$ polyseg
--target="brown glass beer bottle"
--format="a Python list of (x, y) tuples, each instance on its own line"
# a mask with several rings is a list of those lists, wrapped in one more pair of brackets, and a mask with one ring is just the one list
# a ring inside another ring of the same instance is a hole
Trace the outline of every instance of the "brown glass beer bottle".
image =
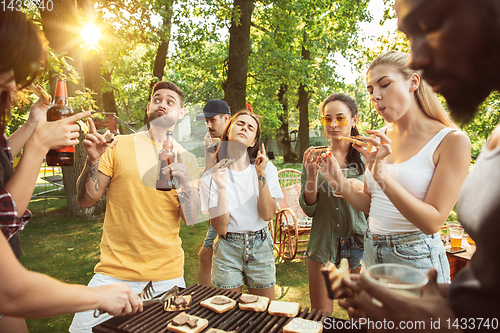
[[(57, 80), (53, 104), (47, 111), (47, 121), (56, 121), (73, 115), (73, 111), (68, 102), (68, 93), (65, 79), (59, 77)], [(46, 156), (46, 163), (50, 166), (73, 166), (74, 164), (75, 146), (69, 146), (56, 150), (50, 150)]]
[(166, 137), (163, 143), (163, 147), (159, 153), (159, 159), (158, 168), (159, 166), (158, 174), (158, 178), (156, 182), (156, 189), (163, 191), (169, 191), (174, 187), (174, 183), (169, 170), (167, 166), (174, 162), (175, 155), (173, 149), (173, 144), (172, 131), (168, 130), (166, 132)]

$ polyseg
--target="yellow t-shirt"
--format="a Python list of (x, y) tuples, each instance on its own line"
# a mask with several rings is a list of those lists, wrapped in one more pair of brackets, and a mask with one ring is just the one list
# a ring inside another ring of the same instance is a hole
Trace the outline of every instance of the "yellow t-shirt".
[[(159, 191), (155, 189), (158, 170), (158, 155), (161, 148), (161, 144), (149, 139), (144, 131), (133, 135), (119, 136), (115, 145), (102, 156), (99, 165), (99, 171), (111, 178), (107, 193), (107, 203), (100, 249), (101, 253), (100, 261), (95, 267), (94, 272), (130, 281), (159, 281), (183, 277), (184, 267), (184, 256), (179, 235), (180, 224), (179, 203), (175, 197), (176, 191)], [(181, 147), (178, 143), (174, 141), (174, 152), (179, 152), (191, 175), (194, 187), (198, 188), (199, 167), (195, 156)]]

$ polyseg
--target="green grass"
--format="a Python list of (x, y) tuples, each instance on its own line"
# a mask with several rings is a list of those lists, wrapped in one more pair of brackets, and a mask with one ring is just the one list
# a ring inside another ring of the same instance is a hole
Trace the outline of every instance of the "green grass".
[[(33, 198), (28, 208), (33, 212), (33, 217), (26, 228), (21, 234), (21, 240), (24, 254), (20, 261), (28, 269), (46, 274), (59, 280), (67, 283), (87, 285), (93, 275), (93, 269), (99, 258), (99, 247), (102, 231), (103, 218), (89, 219), (68, 216), (65, 208), (66, 202), (64, 198)], [(291, 261), (276, 260), (277, 273), (276, 298), (281, 300), (298, 302), (304, 307), (310, 308), (308, 289), (307, 267), (304, 259)], [(207, 228), (207, 223), (200, 223), (190, 227), (181, 224), (180, 234), (185, 255), (185, 277), (186, 285), (197, 283), (198, 265), (198, 258), (197, 254), (203, 242)], [(28, 328), (31, 333), (52, 332), (66, 332), (72, 320), (72, 315), (66, 315), (42, 319), (27, 320)], [(347, 318), (346, 312), (336, 305), (333, 317)], [(284, 167), (291, 167), (300, 170), (300, 164), (284, 164), (279, 162), (274, 164), (280, 169)], [(43, 190), (38, 187), (35, 192)], [(54, 192), (60, 194), (64, 192)]]

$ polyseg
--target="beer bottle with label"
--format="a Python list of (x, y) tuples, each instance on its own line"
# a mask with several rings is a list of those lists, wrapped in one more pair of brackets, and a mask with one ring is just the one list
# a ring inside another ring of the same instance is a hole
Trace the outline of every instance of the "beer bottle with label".
[(159, 153), (158, 174), (158, 178), (156, 182), (156, 189), (163, 191), (169, 191), (174, 187), (174, 183), (169, 170), (168, 165), (174, 162), (175, 155), (173, 149), (173, 144), (172, 131), (168, 130), (166, 132), (166, 137), (163, 143), (163, 147)]
[[(68, 93), (65, 79), (59, 77), (57, 80), (53, 104), (47, 111), (47, 121), (55, 121), (72, 116), (73, 115), (73, 111), (68, 102)], [(75, 146), (67, 146), (69, 147), (64, 147), (57, 150), (50, 150), (46, 156), (46, 163), (50, 166), (73, 166), (74, 164)]]

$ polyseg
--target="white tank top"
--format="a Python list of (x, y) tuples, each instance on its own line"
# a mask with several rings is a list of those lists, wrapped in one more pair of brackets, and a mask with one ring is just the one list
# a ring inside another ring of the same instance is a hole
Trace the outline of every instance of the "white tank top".
[[(434, 173), (435, 167), (433, 160), (433, 155), (436, 149), (446, 135), (456, 129), (447, 127), (441, 130), (415, 155), (408, 160), (401, 163), (393, 164), (387, 164), (387, 170), (389, 174), (411, 194), (422, 201), (424, 201), (427, 191)], [(375, 181), (371, 172), (367, 168), (365, 178), (368, 186), (372, 194), (371, 201), (369, 221), (369, 227), (371, 232), (384, 235), (417, 231), (420, 230), (405, 218), (392, 203), (387, 197), (380, 187)], [(379, 131), (385, 133), (386, 127)]]

